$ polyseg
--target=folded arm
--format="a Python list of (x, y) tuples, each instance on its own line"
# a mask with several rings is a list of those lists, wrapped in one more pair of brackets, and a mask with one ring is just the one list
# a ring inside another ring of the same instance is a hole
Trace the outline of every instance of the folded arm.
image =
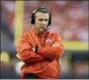
[[(33, 50), (30, 44), (27, 42), (23, 40), (22, 40), (20, 41), (19, 42), (19, 43), (17, 47), (17, 54), (19, 55), (17, 55), (19, 59), (20, 59), (24, 62), (30, 64), (42, 62), (44, 59), (44, 57), (43, 56), (38, 54), (34, 51)], [(25, 38), (25, 40), (26, 40), (26, 39)]]
[(51, 43), (47, 43), (49, 44), (45, 43), (47, 44), (45, 45), (38, 50), (38, 54), (39, 54), (47, 58), (52, 59), (57, 59), (62, 56), (64, 51), (62, 41), (57, 38), (59, 37), (56, 37), (55, 42)]

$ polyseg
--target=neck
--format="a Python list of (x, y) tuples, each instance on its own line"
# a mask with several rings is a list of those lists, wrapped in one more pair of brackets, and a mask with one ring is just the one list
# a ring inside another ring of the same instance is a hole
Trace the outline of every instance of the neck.
[(41, 31), (36, 29), (38, 35), (40, 35), (44, 34), (44, 31)]

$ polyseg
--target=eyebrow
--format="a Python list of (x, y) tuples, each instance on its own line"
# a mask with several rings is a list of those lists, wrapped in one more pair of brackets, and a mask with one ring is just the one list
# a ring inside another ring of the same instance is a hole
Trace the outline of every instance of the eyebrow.
[(43, 21), (43, 20), (47, 21), (49, 19), (44, 19), (40, 18), (37, 20)]

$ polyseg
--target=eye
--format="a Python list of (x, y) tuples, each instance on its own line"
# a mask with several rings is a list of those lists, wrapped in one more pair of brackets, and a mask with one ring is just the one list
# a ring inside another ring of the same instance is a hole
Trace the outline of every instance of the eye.
[(48, 21), (48, 19), (45, 19), (45, 21)]
[(38, 19), (39, 21), (43, 21), (43, 19)]

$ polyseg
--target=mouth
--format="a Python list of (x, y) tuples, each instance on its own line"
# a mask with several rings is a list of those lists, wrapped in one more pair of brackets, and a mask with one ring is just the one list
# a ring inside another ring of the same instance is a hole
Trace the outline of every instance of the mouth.
[(42, 33), (44, 31), (44, 27), (40, 27), (40, 29), (39, 29)]

